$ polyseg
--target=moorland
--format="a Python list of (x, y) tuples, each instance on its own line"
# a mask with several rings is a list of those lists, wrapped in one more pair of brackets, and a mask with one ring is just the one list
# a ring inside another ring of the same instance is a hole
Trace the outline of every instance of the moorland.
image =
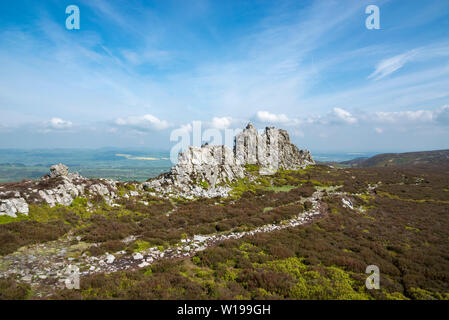
[[(118, 206), (111, 207), (99, 196), (87, 207), (87, 200), (80, 196), (68, 207), (31, 206), (29, 215), (3, 219), (0, 229), (0, 298), (5, 299), (449, 299), (449, 165), (440, 163), (360, 168), (339, 168), (323, 165), (310, 166), (302, 170), (279, 171), (273, 176), (260, 176), (256, 167), (247, 168), (254, 178), (233, 182), (232, 197), (208, 199), (163, 199), (140, 193), (131, 197), (122, 197)], [(63, 261), (78, 264), (82, 272), (79, 291), (55, 286), (52, 271), (44, 263), (60, 263)], [(368, 290), (365, 286), (367, 265), (378, 265), (381, 277), (379, 290)], [(20, 263), (33, 256), (31, 267), (33, 281), (24, 281)], [(132, 183), (121, 183), (121, 195), (129, 194), (136, 189)], [(310, 218), (291, 221), (312, 212)], [(141, 257), (151, 257), (151, 263), (142, 262)], [(191, 241), (202, 237), (203, 243)], [(17, 274), (10, 274), (15, 267)]]

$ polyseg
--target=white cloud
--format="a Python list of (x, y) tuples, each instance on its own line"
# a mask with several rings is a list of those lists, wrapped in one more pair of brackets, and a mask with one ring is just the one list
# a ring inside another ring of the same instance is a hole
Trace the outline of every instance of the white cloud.
[[(124, 117), (122, 126), (131, 125), (122, 110), (128, 110), (126, 115), (142, 115), (162, 105), (166, 107), (157, 109), (157, 117), (179, 124), (195, 119), (209, 120), (207, 124), (213, 123), (212, 115), (219, 116), (216, 126), (226, 126), (225, 114), (238, 118), (250, 119), (260, 110), (266, 110), (265, 119), (272, 119), (279, 126), (291, 126), (287, 131), (294, 132), (296, 122), (287, 120), (301, 117), (298, 123), (302, 125), (320, 125), (326, 122), (341, 126), (328, 129), (338, 131), (347, 128), (354, 133), (366, 124), (373, 124), (366, 127), (373, 135), (375, 127), (384, 128), (389, 134), (392, 123), (411, 123), (414, 114), (392, 114), (388, 112), (376, 116), (375, 111), (415, 110), (417, 106), (433, 106), (448, 103), (449, 67), (447, 60), (447, 41), (435, 43), (433, 38), (426, 39), (433, 44), (419, 49), (417, 57), (407, 56), (418, 44), (412, 40), (398, 43), (374, 42), (367, 47), (332, 47), (332, 42), (347, 36), (347, 31), (354, 31), (352, 18), (358, 18), (364, 5), (358, 1), (344, 10), (340, 16), (334, 13), (342, 6), (338, 1), (314, 2), (299, 11), (266, 12), (268, 17), (240, 34), (245, 35), (233, 40), (232, 50), (220, 51), (219, 47), (212, 58), (198, 53), (203, 47), (191, 46), (194, 50), (168, 45), (153, 36), (159, 32), (152, 32), (148, 38), (140, 37), (146, 28), (145, 20), (157, 25), (155, 19), (129, 19), (128, 13), (134, 9), (122, 11), (104, 1), (83, 1), (87, 5), (95, 6), (101, 26), (111, 21), (117, 24), (117, 34), (125, 29), (125, 34), (134, 39), (139, 38), (139, 45), (124, 42), (118, 47), (102, 38), (102, 33), (93, 33), (74, 46), (72, 36), (56, 23), (50, 24), (43, 31), (52, 33), (44, 43), (28, 28), (7, 38), (5, 33), (0, 34), (0, 64), (5, 69), (0, 77), (2, 101), (21, 111), (17, 122), (37, 121), (42, 126), (42, 119), (50, 119), (53, 115), (72, 120), (76, 127), (89, 120), (102, 121)], [(175, 50), (180, 68), (168, 66), (161, 74), (152, 72), (150, 68), (136, 68), (143, 63), (166, 62)], [(412, 123), (419, 123), (424, 118), (429, 123), (441, 125), (449, 123), (449, 109), (444, 109), (426, 118), (424, 113)], [(368, 65), (373, 67), (371, 78), (383, 81), (365, 81), (359, 77)], [(34, 115), (39, 119), (26, 119), (29, 104), (40, 111)], [(134, 121), (135, 128), (158, 126), (150, 121)], [(72, 99), (65, 104), (67, 108), (60, 110), (60, 102), (71, 94)], [(307, 136), (321, 134), (321, 131), (304, 130)], [(408, 70), (409, 65), (423, 63), (419, 68)], [(340, 111), (331, 110), (333, 106), (343, 106)], [(41, 96), (45, 91), (55, 92), (51, 95)], [(163, 21), (159, 26), (167, 27)], [(104, 51), (97, 49), (103, 45)], [(357, 112), (357, 108), (367, 113)]]
[(409, 125), (438, 124), (449, 124), (449, 106), (446, 105), (440, 108), (432, 110), (412, 110), (388, 112), (389, 111), (369, 112), (358, 112), (354, 114), (346, 110), (337, 107), (333, 108), (333, 111), (323, 115), (313, 115), (303, 121), (303, 123), (310, 124), (337, 124), (341, 125), (366, 124), (381, 125), (374, 128), (379, 133), (383, 132), (383, 125), (398, 125), (405, 126)]
[(261, 122), (278, 123), (285, 123), (283, 124), (290, 122), (290, 119), (284, 114), (274, 114), (267, 111), (258, 111), (256, 114), (256, 119)]
[(213, 118), (210, 125), (213, 128), (221, 130), (229, 128), (232, 122), (233, 121), (231, 117), (213, 117)]
[(55, 118), (57, 117), (53, 118), (49, 121), (48, 126), (49, 127), (53, 129), (59, 130), (60, 129), (67, 129), (72, 127), (73, 125), (71, 121), (67, 121), (60, 118)]
[(437, 122), (444, 125), (449, 125), (449, 105), (446, 105), (444, 106), (435, 112), (435, 116), (434, 117)]
[(142, 116), (130, 116), (126, 118), (120, 118), (116, 119), (115, 123), (119, 126), (123, 126), (130, 127), (140, 130), (162, 130), (166, 129), (172, 125), (168, 122), (160, 119), (150, 114), (146, 114)]
[(68, 131), (73, 127), (73, 123), (71, 121), (65, 120), (62, 119), (57, 117), (54, 117), (47, 121), (44, 121), (30, 122), (26, 124), (18, 125), (14, 128), (20, 128), (25, 125), (26, 127), (31, 129), (34, 131), (41, 133), (48, 133), (58, 131)]
[[(303, 123), (311, 125), (315, 124), (328, 125), (342, 125), (347, 124), (352, 125), (357, 123), (358, 121), (357, 117), (346, 110), (338, 107), (334, 107), (331, 111), (323, 115), (312, 115), (302, 121)], [(302, 120), (295, 120), (299, 123)]]
[(334, 107), (332, 111), (322, 115), (318, 114), (312, 115), (301, 119), (288, 117), (286, 114), (281, 116), (267, 112), (259, 112), (255, 117), (262, 122), (282, 122), (278, 120), (281, 119), (285, 120), (285, 124), (292, 127), (290, 130), (299, 130), (297, 135), (302, 136), (303, 128), (299, 129), (299, 123), (302, 126), (315, 126), (326, 125), (345, 126), (362, 125), (373, 126), (376, 133), (383, 133), (388, 126), (393, 126), (393, 128), (416, 128), (416, 126), (431, 125), (449, 125), (449, 104), (442, 107), (431, 110), (411, 110), (392, 112), (350, 112), (342, 108)]
[(353, 124), (357, 122), (357, 119), (349, 112), (343, 109), (336, 107), (334, 108), (333, 109), (333, 114), (335, 117), (343, 122), (350, 124)]
[(411, 51), (385, 59), (379, 62), (374, 72), (369, 75), (367, 79), (372, 79), (377, 80), (381, 79), (395, 72), (404, 66), (408, 62), (416, 56), (417, 52), (416, 50), (411, 50)]
[(432, 122), (437, 114), (438, 110), (417, 110), (415, 111), (410, 111), (388, 112), (376, 112), (369, 115), (367, 121), (377, 122), (384, 123), (408, 123), (412, 122), (415, 123), (419, 123)]

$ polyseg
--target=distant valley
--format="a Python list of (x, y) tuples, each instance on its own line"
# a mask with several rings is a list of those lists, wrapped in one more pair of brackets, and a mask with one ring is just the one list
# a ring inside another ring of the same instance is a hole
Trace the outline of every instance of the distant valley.
[(169, 170), (172, 164), (169, 159), (167, 151), (147, 150), (123, 149), (104, 148), (102, 149), (42, 149), (30, 150), (4, 149), (0, 150), (0, 182), (6, 182), (19, 181), (23, 179), (38, 179), (48, 172), (48, 168), (53, 164), (61, 162), (65, 163), (73, 170), (78, 172), (86, 177), (93, 178), (106, 178), (121, 181), (144, 181), (161, 173)]
[[(38, 179), (47, 173), (50, 166), (55, 163), (61, 162), (66, 164), (73, 170), (88, 178), (105, 178), (120, 181), (134, 181), (143, 182), (160, 174), (169, 171), (172, 165), (168, 151), (160, 151), (137, 149), (124, 149), (105, 148), (101, 149), (38, 149), (34, 150), (0, 149), (0, 182), (8, 182), (19, 181), (23, 179)], [(317, 163), (332, 165), (339, 167), (358, 167), (363, 168), (414, 165), (449, 165), (449, 149), (443, 150), (398, 153), (354, 153), (350, 152), (332, 153), (313, 153)]]
[[(65, 164), (73, 170), (88, 178), (104, 178), (122, 181), (137, 181), (142, 182), (168, 171), (173, 165), (169, 159), (169, 151), (160, 150), (106, 148), (96, 149), (78, 149), (69, 148), (65, 149), (39, 149), (31, 150), (9, 149), (0, 149), (0, 183), (18, 181), (25, 179), (38, 179), (48, 173), (48, 169), (51, 165), (61, 162)], [(354, 153), (350, 152), (332, 153), (326, 153), (314, 152), (314, 159), (318, 162), (338, 162), (351, 160), (357, 157), (370, 157), (376, 153)]]

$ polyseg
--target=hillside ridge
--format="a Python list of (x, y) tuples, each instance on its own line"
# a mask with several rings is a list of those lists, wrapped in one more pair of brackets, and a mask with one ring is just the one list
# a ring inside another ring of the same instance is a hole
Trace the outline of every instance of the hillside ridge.
[(376, 167), (401, 166), (408, 165), (420, 165), (424, 164), (429, 165), (449, 165), (449, 149), (442, 149), (444, 150), (421, 151), (416, 152), (394, 153), (383, 153), (367, 158), (357, 158), (352, 160), (340, 162), (340, 164), (349, 165), (353, 167), (363, 167), (361, 168)]

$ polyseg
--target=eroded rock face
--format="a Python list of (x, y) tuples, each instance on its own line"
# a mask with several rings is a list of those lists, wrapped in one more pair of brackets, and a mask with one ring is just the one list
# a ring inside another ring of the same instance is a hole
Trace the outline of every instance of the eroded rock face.
[(255, 164), (260, 165), (260, 174), (274, 174), (278, 169), (293, 170), (303, 168), (308, 165), (315, 164), (309, 151), (305, 150), (299, 150), (295, 145), (290, 142), (290, 138), (286, 130), (278, 129), (271, 127), (266, 127), (263, 134), (259, 135), (257, 131), (252, 124), (249, 124), (241, 133), (236, 136), (235, 140), (234, 151), (237, 164), (241, 165), (250, 164)]
[(243, 171), (242, 167), (236, 164), (232, 150), (226, 146), (217, 146), (205, 145), (200, 148), (196, 147), (191, 147), (180, 155), (178, 165), (174, 166), (171, 171), (172, 174), (176, 183), (185, 184), (194, 182), (199, 183), (206, 181), (209, 186), (213, 188), (221, 182), (231, 181), (237, 177), (243, 177)]
[(29, 204), (33, 203), (38, 204), (47, 203), (51, 208), (58, 204), (66, 206), (70, 205), (76, 197), (86, 197), (100, 195), (111, 205), (113, 201), (117, 196), (117, 182), (103, 179), (97, 180), (90, 180), (80, 176), (78, 173), (69, 173), (68, 168), (62, 164), (58, 164), (50, 167), (50, 174), (43, 177), (39, 180), (35, 181), (27, 181), (19, 183), (0, 185), (0, 215), (7, 215), (12, 217), (16, 217), (18, 213), (27, 215), (29, 212)]
[(202, 197), (207, 197), (226, 196), (230, 189), (226, 184), (238, 177), (242, 178), (244, 175), (243, 167), (236, 164), (232, 150), (226, 146), (218, 146), (204, 145), (201, 147), (195, 147), (191, 146), (185, 151), (179, 155), (178, 164), (172, 168), (170, 172), (144, 184), (147, 189), (153, 189), (159, 193), (166, 194), (172, 194), (179, 193), (179, 195), (189, 198), (193, 196)]
[(314, 163), (310, 152), (306, 150), (300, 150), (290, 142), (290, 138), (287, 132), (273, 127), (267, 127), (261, 136), (251, 122), (244, 130), (235, 137), (234, 150), (226, 146), (218, 146), (204, 145), (200, 147), (191, 146), (185, 151), (179, 154), (177, 164), (168, 173), (143, 184), (148, 189), (153, 189), (156, 193), (181, 195), (187, 198), (198, 197), (206, 197), (227, 196), (230, 190), (229, 183), (236, 179), (245, 177), (246, 173), (245, 165), (249, 164), (258, 165), (260, 169), (260, 174), (273, 174), (280, 169), (298, 169)]
[(7, 215), (11, 217), (17, 217), (17, 213), (28, 214), (29, 210), (29, 208), (27, 203), (24, 198), (18, 197), (16, 198), (15, 198), (0, 200), (0, 215)]

